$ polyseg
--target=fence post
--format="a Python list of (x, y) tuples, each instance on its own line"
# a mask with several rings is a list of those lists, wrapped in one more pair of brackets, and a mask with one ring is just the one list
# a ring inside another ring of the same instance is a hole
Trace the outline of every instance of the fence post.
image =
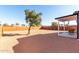
[(2, 36), (2, 26), (0, 26), (0, 39)]

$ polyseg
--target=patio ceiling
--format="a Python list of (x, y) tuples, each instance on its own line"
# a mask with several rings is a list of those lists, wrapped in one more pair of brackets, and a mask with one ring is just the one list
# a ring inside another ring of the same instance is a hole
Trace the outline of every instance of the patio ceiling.
[(64, 22), (64, 21), (68, 21), (77, 20), (77, 15), (72, 15), (74, 14), (70, 15), (64, 16), (56, 18), (55, 17), (56, 20)]

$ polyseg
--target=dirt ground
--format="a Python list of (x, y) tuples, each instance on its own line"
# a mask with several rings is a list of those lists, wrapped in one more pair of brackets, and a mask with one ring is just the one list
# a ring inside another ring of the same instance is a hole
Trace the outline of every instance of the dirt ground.
[(31, 30), (31, 34), (29, 35), (27, 35), (27, 31), (16, 31), (12, 32), (14, 31), (10, 32), (4, 32), (4, 36), (0, 38), (0, 52), (5, 52), (3, 53), (8, 52), (23, 53), (30, 53), (28, 52), (33, 53), (31, 52), (36, 53), (54, 53), (59, 52), (57, 53), (61, 52), (59, 53), (64, 52), (79, 52), (79, 41), (76, 39), (71, 38), (59, 37), (57, 35), (57, 31), (49, 30)]

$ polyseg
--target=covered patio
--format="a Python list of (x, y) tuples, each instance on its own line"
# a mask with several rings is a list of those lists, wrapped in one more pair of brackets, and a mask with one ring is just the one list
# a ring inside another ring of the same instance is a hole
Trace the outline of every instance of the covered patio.
[[(75, 11), (73, 14), (60, 17), (55, 18), (58, 22), (58, 36), (66, 37), (75, 38), (79, 39), (79, 35), (78, 37), (79, 33), (79, 11)], [(77, 24), (76, 27), (76, 29), (72, 28), (70, 28), (70, 24), (69, 26), (70, 21), (74, 21), (75, 20)], [(61, 28), (60, 22), (64, 23), (63, 24), (63, 31), (60, 31), (60, 26)], [(67, 30), (66, 28), (67, 26)], [(66, 23), (68, 24), (65, 24)]]

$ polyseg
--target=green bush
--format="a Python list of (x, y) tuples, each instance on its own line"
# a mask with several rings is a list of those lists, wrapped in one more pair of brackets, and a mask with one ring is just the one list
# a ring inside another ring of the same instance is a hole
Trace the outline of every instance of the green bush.
[(74, 33), (75, 31), (75, 29), (73, 28), (71, 29), (69, 29), (69, 33)]

